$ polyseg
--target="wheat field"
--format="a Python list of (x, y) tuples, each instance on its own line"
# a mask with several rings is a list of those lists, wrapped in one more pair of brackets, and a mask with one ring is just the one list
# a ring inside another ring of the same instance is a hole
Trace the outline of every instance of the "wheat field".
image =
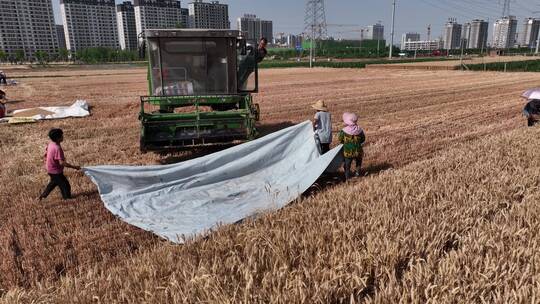
[(16, 101), (9, 108), (67, 104), (76, 99), (87, 99), (92, 107), (92, 117), (14, 126), (0, 125), (0, 156), (4, 160), (0, 176), (4, 190), (0, 194), (0, 293), (4, 302), (148, 302), (246, 302), (341, 303), (448, 302), (537, 302), (538, 272), (536, 268), (538, 196), (538, 129), (527, 129), (520, 113), (523, 103), (518, 93), (540, 82), (540, 75), (512, 73), (439, 72), (358, 70), (306, 69), (264, 70), (261, 92), (256, 98), (262, 108), (261, 132), (266, 133), (311, 118), (309, 104), (322, 97), (330, 106), (337, 131), (342, 111), (357, 111), (367, 134), (365, 177), (315, 191), (281, 211), (239, 224), (223, 227), (205, 239), (194, 240), (183, 246), (174, 246), (114, 218), (102, 205), (94, 185), (79, 172), (68, 172), (76, 198), (64, 203), (56, 193), (40, 204), (35, 199), (48, 181), (41, 163), (48, 128), (60, 125), (66, 132), (64, 147), (68, 160), (81, 165), (172, 163), (194, 155), (163, 156), (138, 153), (138, 96), (146, 94), (144, 69), (49, 71), (46, 76), (43, 71), (17, 71), (26, 76), (19, 87), (10, 88), (7, 96)]

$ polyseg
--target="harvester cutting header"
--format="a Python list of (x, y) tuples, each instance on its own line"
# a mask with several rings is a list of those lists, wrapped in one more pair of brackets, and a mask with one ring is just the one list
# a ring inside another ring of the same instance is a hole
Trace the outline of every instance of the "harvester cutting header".
[(239, 31), (231, 30), (190, 30), (169, 29), (165, 30), (147, 30), (145, 34), (147, 55), (149, 63), (148, 74), (149, 96), (142, 96), (140, 118), (142, 126), (140, 147), (142, 152), (174, 150), (199, 146), (233, 142), (252, 139), (256, 136), (255, 122), (259, 119), (259, 106), (253, 103), (252, 93), (258, 92), (257, 50), (247, 45)]

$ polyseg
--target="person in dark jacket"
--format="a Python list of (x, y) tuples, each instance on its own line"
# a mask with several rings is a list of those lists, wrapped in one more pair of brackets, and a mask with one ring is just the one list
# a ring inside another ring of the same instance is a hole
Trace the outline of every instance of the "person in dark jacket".
[(527, 125), (530, 127), (534, 126), (534, 125), (540, 121), (540, 100), (536, 99), (533, 99), (528, 102), (525, 107), (523, 111), (524, 114), (527, 119)]
[(7, 101), (6, 94), (4, 91), (0, 90), (0, 118), (6, 117), (7, 113), (6, 105), (5, 105)]
[(267, 53), (267, 49), (266, 48), (268, 40), (264, 37), (260, 39), (258, 46), (255, 50), (251, 46), (247, 48), (250, 50), (249, 54), (239, 63), (238, 80), (239, 86), (241, 89), (246, 90), (249, 77), (255, 70), (256, 63), (260, 63), (266, 57)]
[(2, 71), (0, 71), (0, 84), (2, 84), (2, 83), (6, 85), (7, 85), (7, 78), (6, 74)]

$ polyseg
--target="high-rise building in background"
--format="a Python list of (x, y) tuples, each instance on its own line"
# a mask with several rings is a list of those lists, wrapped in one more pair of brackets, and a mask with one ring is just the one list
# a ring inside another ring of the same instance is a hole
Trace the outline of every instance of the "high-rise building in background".
[(252, 43), (256, 43), (260, 38), (264, 37), (271, 41), (273, 40), (273, 26), (272, 21), (262, 20), (255, 15), (251, 14), (244, 14), (244, 16), (237, 19), (237, 26), (238, 30), (242, 32), (246, 38), (248, 42)]
[(65, 33), (64, 32), (64, 26), (62, 25), (55, 25), (56, 29), (58, 44), (58, 48), (61, 49), (67, 49)]
[(459, 49), (461, 46), (462, 40), (461, 42), (462, 34), (462, 25), (457, 23), (456, 19), (449, 19), (447, 23), (445, 24), (444, 37), (444, 49)]
[(533, 48), (536, 47), (540, 26), (540, 19), (532, 18), (528, 18), (524, 20), (524, 21), (522, 30), (520, 34), (519, 45), (523, 47), (529, 47)]
[(58, 42), (57, 33), (55, 25), (53, 9), (51, 0), (0, 0), (0, 50), (4, 51), (8, 56), (13, 57), (18, 53), (23, 52), (25, 58), (35, 58), (36, 51), (43, 51), (49, 54), (55, 54), (58, 50)]
[(466, 48), (473, 49), (486, 49), (487, 45), (488, 34), (489, 22), (482, 20), (476, 19), (471, 22), (464, 25), (464, 29), (462, 37), (463, 37)]
[(296, 35), (281, 33), (279, 33), (274, 36), (273, 40), (273, 44), (278, 47), (289, 48), (301, 48), (303, 39), (301, 35)]
[(384, 27), (382, 24), (378, 23), (377, 24), (368, 26), (366, 28), (364, 31), (363, 39), (370, 40), (384, 40)]
[(143, 32), (147, 29), (159, 29), (182, 28), (187, 28), (188, 24), (182, 19), (181, 1), (171, 0), (134, 0), (136, 27), (137, 35)]
[(404, 33), (402, 36), (401, 40), (401, 44), (400, 49), (405, 50), (406, 48), (405, 42), (411, 42), (420, 41), (420, 34), (418, 33), (410, 32), (408, 33)]
[(124, 50), (136, 50), (138, 46), (138, 37), (136, 28), (135, 13), (134, 7), (132, 3), (128, 1), (124, 1), (123, 3), (116, 6), (117, 21), (118, 27), (118, 33), (120, 48)]
[(189, 9), (185, 8), (181, 8), (181, 22), (184, 28), (191, 28), (191, 25), (189, 19)]
[(195, 2), (189, 3), (189, 7), (190, 25), (192, 28), (207, 29), (230, 29), (230, 24), (228, 10), (228, 5), (224, 4), (220, 4), (219, 1), (212, 1), (209, 3), (204, 2), (201, 0), (193, 0)]
[(496, 21), (494, 25), (493, 36), (493, 47), (501, 49), (513, 47), (515, 44), (515, 40), (517, 29), (517, 20), (515, 16), (504, 17)]
[(119, 48), (119, 44), (115, 3), (115, 0), (60, 0), (61, 13), (66, 37), (66, 46), (72, 52), (95, 47)]
[(408, 51), (427, 50), (439, 50), (443, 48), (444, 46), (444, 41), (440, 40), (418, 41), (412, 41), (408, 40), (410, 41), (405, 41), (402, 48), (401, 47), (401, 51)]
[(468, 23), (463, 24), (461, 38), (463, 43), (463, 47), (466, 48), (467, 48), (471, 37), (472, 24), (470, 22), (466, 22)]

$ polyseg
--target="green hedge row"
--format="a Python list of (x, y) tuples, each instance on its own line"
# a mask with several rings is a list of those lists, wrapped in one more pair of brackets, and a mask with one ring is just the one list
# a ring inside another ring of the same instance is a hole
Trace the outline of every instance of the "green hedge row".
[[(531, 60), (510, 62), (506, 62), (506, 71), (513, 72), (511, 71), (518, 72), (540, 72), (540, 59)], [(490, 71), (505, 71), (505, 62), (498, 62), (496, 63), (479, 64), (471, 65), (466, 66), (470, 69), (468, 70), (479, 71), (485, 70)]]
[[(389, 60), (384, 59), (374, 60), (357, 61), (353, 62), (325, 61), (319, 61), (314, 63), (314, 67), (342, 68), (364, 68), (368, 64), (391, 64), (404, 63), (419, 62), (440, 61), (449, 60), (445, 58), (419, 58), (417, 59)], [(305, 67), (309, 67), (309, 62), (280, 61), (272, 61), (268, 60), (263, 62), (259, 64), (259, 69), (274, 68), (284, 68)]]

